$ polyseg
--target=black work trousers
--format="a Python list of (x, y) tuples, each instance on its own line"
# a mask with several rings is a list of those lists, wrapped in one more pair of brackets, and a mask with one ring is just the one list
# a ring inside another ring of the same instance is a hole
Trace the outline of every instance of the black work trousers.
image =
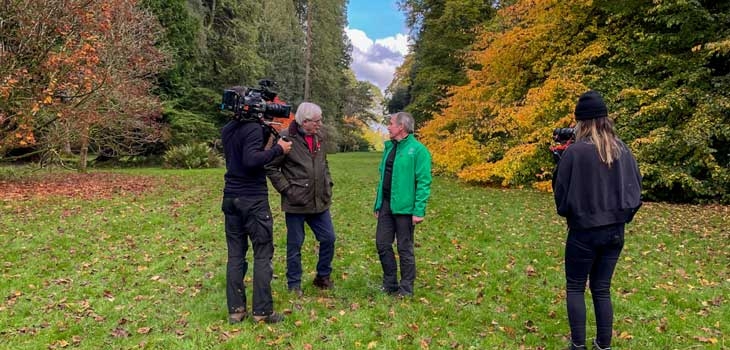
[(273, 275), (272, 257), (274, 252), (273, 235), (273, 220), (267, 197), (255, 198), (240, 197), (236, 198), (223, 198), (222, 207), (225, 217), (225, 229), (228, 252), (228, 257), (226, 277), (226, 286), (228, 313), (241, 312), (246, 311), (246, 297), (244, 279), (248, 266), (246, 258), (250, 240), (253, 250), (253, 296), (252, 311), (255, 316), (268, 315), (273, 312), (273, 302), (271, 288), (271, 282)]
[[(413, 290), (414, 282), (416, 275), (416, 268), (414, 252), (414, 226), (412, 220), (412, 215), (397, 215), (392, 213), (389, 200), (384, 200), (378, 214), (378, 220), (376, 230), (376, 246), (382, 267), (383, 271), (383, 281), (382, 287), (384, 291), (393, 293), (396, 292), (403, 295), (413, 295)], [(392, 246), (395, 239), (397, 243), (397, 249), (400, 261), (401, 279), (399, 284), (397, 277), (397, 266), (395, 257)]]

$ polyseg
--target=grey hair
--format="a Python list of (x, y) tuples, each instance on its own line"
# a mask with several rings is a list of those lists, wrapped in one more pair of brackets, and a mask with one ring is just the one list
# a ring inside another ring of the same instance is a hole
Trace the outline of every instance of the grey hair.
[(305, 120), (310, 120), (316, 116), (321, 116), (322, 112), (321, 108), (317, 104), (309, 102), (302, 102), (298, 107), (295, 116), (295, 120), (299, 125), (303, 124)]
[(412, 134), (414, 131), (414, 124), (415, 124), (413, 116), (407, 112), (397, 112), (399, 113), (392, 114), (390, 118), (395, 118), (397, 124), (403, 126), (407, 133)]

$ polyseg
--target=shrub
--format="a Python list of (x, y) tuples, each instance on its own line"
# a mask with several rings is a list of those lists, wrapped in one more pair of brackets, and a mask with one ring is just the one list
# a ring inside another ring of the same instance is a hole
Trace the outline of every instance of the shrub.
[(192, 144), (176, 146), (167, 151), (163, 158), (165, 166), (173, 168), (185, 168), (189, 169), (198, 168), (209, 168), (218, 167), (223, 164), (223, 159), (220, 154), (204, 143), (200, 143), (196, 144)]

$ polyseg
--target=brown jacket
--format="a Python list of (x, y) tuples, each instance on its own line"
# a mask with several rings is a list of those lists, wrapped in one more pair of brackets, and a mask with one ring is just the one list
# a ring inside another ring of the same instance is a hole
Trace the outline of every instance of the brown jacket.
[(314, 135), (314, 151), (310, 152), (308, 145), (296, 122), (292, 122), (289, 128), (281, 132), (281, 136), (286, 136), (292, 143), (292, 147), (289, 153), (276, 158), (266, 166), (267, 175), (275, 188), (281, 195), (281, 207), (284, 212), (298, 214), (306, 214), (321, 213), (330, 207), (332, 200), (332, 189), (333, 183), (331, 178), (321, 135)]

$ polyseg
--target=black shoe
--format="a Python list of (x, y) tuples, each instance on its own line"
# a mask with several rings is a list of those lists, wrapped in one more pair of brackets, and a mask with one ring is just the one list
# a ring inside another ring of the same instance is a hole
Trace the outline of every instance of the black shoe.
[(332, 289), (334, 287), (334, 283), (332, 281), (329, 276), (317, 276), (313, 281), (313, 285), (318, 288), (324, 290)]
[(611, 350), (610, 346), (606, 347), (600, 347), (597, 342), (595, 338), (593, 341), (593, 345), (592, 349), (595, 350)]
[(296, 286), (291, 286), (293, 287), (289, 287), (288, 290), (289, 292), (294, 294), (298, 297), (302, 297), (303, 296), (303, 292), (301, 288), (302, 287)]
[(405, 298), (411, 298), (413, 297), (413, 293), (410, 293), (399, 290), (396, 294), (398, 298), (404, 299)]
[(261, 322), (269, 324), (278, 323), (284, 320), (284, 316), (278, 313), (274, 312), (271, 313), (271, 314), (263, 316), (255, 316), (254, 314), (253, 318), (254, 322), (260, 323)]
[(248, 314), (245, 310), (241, 312), (231, 313), (228, 318), (229, 324), (234, 324), (242, 322), (243, 320), (247, 318)]
[(575, 344), (571, 342), (569, 347), (568, 350), (587, 350), (587, 347), (584, 345), (575, 345)]
[(393, 296), (397, 295), (399, 290), (397, 289), (399, 288), (387, 288), (383, 286), (381, 286), (380, 291), (386, 294)]

